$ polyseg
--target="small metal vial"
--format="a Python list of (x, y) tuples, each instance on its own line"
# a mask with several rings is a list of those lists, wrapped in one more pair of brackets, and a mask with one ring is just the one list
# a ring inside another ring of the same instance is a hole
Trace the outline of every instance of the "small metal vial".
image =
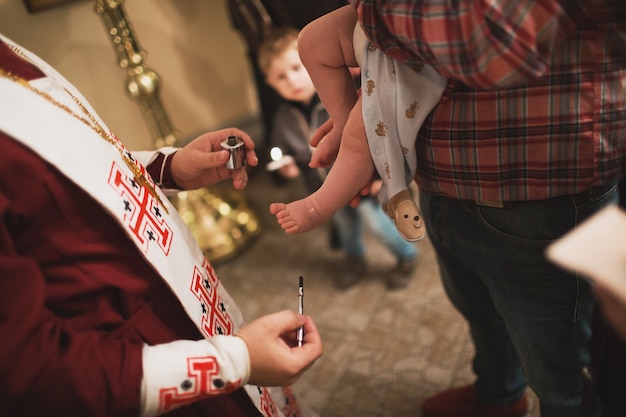
[(227, 169), (238, 169), (244, 167), (246, 162), (245, 155), (245, 149), (243, 140), (235, 136), (228, 136), (227, 140), (223, 141), (221, 144), (222, 148), (229, 151), (230, 155), (226, 165)]

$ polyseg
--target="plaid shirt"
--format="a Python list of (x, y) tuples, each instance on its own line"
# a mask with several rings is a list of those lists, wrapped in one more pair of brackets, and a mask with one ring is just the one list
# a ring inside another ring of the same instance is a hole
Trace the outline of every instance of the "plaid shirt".
[(418, 170), (416, 179), (422, 191), (447, 195), (455, 198), (489, 202), (542, 199), (576, 193), (618, 179), (623, 173), (626, 132), (626, 0), (514, 0), (510, 1), (464, 0), (449, 1), (387, 0), (352, 0), (360, 21), (369, 39), (389, 56), (403, 61), (424, 62), (432, 65), (450, 81), (442, 99), (425, 122), (417, 138)]

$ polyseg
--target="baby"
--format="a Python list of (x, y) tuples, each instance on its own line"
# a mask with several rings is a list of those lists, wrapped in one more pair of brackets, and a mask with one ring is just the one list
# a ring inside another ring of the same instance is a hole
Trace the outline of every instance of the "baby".
[[(409, 241), (421, 240), (425, 234), (419, 211), (408, 190), (408, 185), (412, 180), (416, 167), (415, 139), (424, 119), (439, 100), (448, 81), (428, 66), (413, 68), (387, 57), (369, 43), (358, 24), (356, 14), (352, 6), (345, 6), (323, 16), (308, 25), (301, 31), (298, 44), (301, 58), (313, 81), (322, 102), (328, 110), (333, 124), (312, 155), (310, 166), (323, 167), (330, 165), (335, 154), (336, 159), (323, 185), (308, 197), (288, 204), (272, 203), (269, 211), (276, 216), (279, 224), (288, 233), (302, 233), (317, 227), (329, 220), (335, 212), (350, 202), (370, 180), (376, 170), (383, 181), (383, 186), (378, 195), (388, 216), (393, 219), (402, 237)], [(358, 96), (350, 70), (355, 67), (361, 67), (362, 94)]]

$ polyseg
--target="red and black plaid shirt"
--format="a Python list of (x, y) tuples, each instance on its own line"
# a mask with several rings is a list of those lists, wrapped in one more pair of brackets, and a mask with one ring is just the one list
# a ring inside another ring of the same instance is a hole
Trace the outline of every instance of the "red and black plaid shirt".
[(626, 138), (626, 0), (515, 0), (498, 2), (485, 0), (432, 1), (390, 0), (354, 0), (353, 2), (368, 38), (389, 56), (404, 61), (420, 61), (433, 65), (444, 76), (451, 80), (441, 100), (424, 124), (417, 138), (418, 170), (416, 178), (422, 191), (447, 195), (456, 198), (483, 201), (535, 200), (576, 193), (618, 178), (622, 175)]

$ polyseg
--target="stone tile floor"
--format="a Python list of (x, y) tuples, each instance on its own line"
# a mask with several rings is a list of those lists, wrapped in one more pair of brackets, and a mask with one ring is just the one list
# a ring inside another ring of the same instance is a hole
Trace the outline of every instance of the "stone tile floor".
[[(259, 168), (252, 173), (245, 197), (259, 218), (263, 232), (234, 258), (215, 265), (218, 274), (248, 320), (264, 314), (287, 308), (296, 309), (298, 276), (305, 277), (305, 312), (314, 318), (323, 337), (324, 354), (294, 386), (298, 396), (323, 417), (421, 417), (420, 405), (423, 399), (446, 388), (470, 383), (473, 379), (471, 360), (473, 349), (465, 323), (448, 301), (442, 289), (432, 247), (427, 239), (417, 243), (421, 258), (407, 289), (390, 291), (385, 288), (383, 276), (395, 266), (395, 259), (382, 245), (366, 234), (368, 270), (359, 283), (345, 291), (335, 289), (332, 278), (341, 271), (342, 254), (330, 249), (328, 229), (322, 228), (300, 235), (285, 235), (268, 211), (269, 203), (275, 201), (290, 201), (304, 196), (304, 189), (298, 181), (280, 185), (266, 172)], [(527, 417), (538, 417), (537, 402), (530, 392), (530, 410)]]

